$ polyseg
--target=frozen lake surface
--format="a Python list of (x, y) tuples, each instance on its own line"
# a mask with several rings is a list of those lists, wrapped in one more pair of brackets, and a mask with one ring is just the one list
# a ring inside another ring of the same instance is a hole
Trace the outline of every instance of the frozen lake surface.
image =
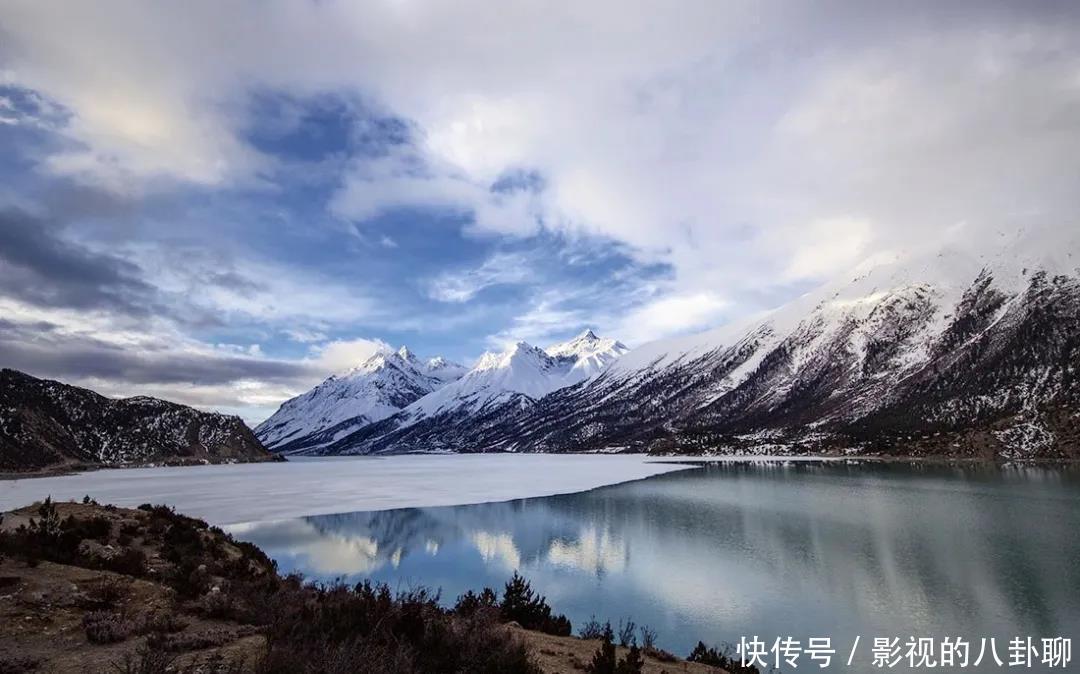
[(687, 468), (681, 464), (661, 463), (640, 455), (413, 455), (382, 457), (345, 457), (294, 459), (286, 463), (271, 463), (102, 470), (71, 475), (0, 482), (0, 511), (7, 511), (50, 496), (55, 500), (77, 500), (88, 494), (99, 502), (131, 507), (146, 503), (173, 505), (179, 512), (220, 525), (356, 511), (372, 511), (398, 508), (462, 505), (578, 492)]

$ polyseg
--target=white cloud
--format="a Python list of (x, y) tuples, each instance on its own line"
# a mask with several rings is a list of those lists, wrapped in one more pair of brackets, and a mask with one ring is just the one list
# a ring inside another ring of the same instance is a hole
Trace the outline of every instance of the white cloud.
[(350, 340), (336, 340), (312, 348), (312, 355), (309, 360), (319, 371), (328, 373), (345, 371), (360, 364), (375, 354), (394, 350), (391, 346), (382, 340), (358, 338)]
[(289, 328), (283, 332), (293, 341), (301, 343), (312, 343), (324, 341), (328, 338), (323, 332), (302, 328)]
[(809, 222), (795, 235), (786, 231), (782, 233), (799, 241), (784, 273), (788, 279), (820, 278), (841, 269), (847, 269), (858, 263), (865, 254), (872, 230), (871, 224), (864, 220), (849, 218), (831, 218)]
[(691, 294), (678, 294), (666, 295), (648, 303), (632, 311), (612, 328), (613, 335), (633, 346), (656, 338), (686, 333), (695, 330), (701, 330), (721, 322), (730, 306), (729, 302), (711, 292), (698, 292)]
[[(150, 317), (123, 321), (107, 313), (38, 307), (0, 296), (0, 313), (6, 320), (0, 335), (0, 356), (8, 366), (19, 366), (35, 376), (53, 377), (114, 397), (149, 395), (200, 408), (239, 414), (252, 424), (266, 418), (282, 401), (320, 381), (331, 363), (320, 358), (287, 362), (267, 357), (258, 344), (241, 345), (231, 344), (208, 345), (184, 335), (166, 320)], [(33, 334), (33, 339), (23, 339), (21, 334)]]
[[(217, 316), (284, 326), (291, 331), (293, 325), (341, 325), (385, 315), (386, 308), (373, 301), (367, 288), (358, 288), (313, 269), (299, 268), (252, 256), (234, 257), (188, 245), (179, 250), (176, 245), (129, 244), (111, 249), (139, 266), (145, 279), (161, 291), (185, 298), (193, 304)], [(227, 281), (214, 281), (223, 271), (228, 273)]]
[(462, 175), (447, 167), (435, 168), (430, 161), (405, 151), (374, 159), (369, 158), (357, 161), (345, 178), (344, 186), (334, 197), (330, 206), (333, 212), (343, 217), (359, 221), (370, 219), (390, 209), (407, 206), (414, 207), (467, 210), (482, 194), (483, 188), (470, 182)]
[(535, 346), (543, 347), (557, 338), (577, 330), (579, 326), (591, 320), (597, 320), (597, 316), (589, 316), (579, 308), (567, 308), (561, 303), (567, 299), (559, 293), (545, 293), (546, 297), (540, 299), (526, 310), (513, 318), (511, 324), (497, 333), (486, 337), (487, 344), (493, 349), (502, 350), (520, 341), (526, 341)]
[(445, 273), (431, 280), (428, 285), (428, 293), (430, 297), (442, 302), (465, 302), (470, 300), (485, 288), (497, 285), (523, 283), (534, 277), (529, 260), (523, 255), (511, 253), (496, 253), (487, 259), (478, 267), (461, 271)]
[[(958, 221), (984, 232), (1010, 224), (1074, 227), (1080, 147), (1080, 31), (1075, 10), (1020, 4), (867, 3), (685, 2), (674, 12), (662, 2), (502, 3), (496, 13), (486, 1), (259, 4), (188, 2), (181, 6), (118, 1), (101, 5), (16, 1), (5, 6), (3, 66), (8, 81), (40, 92), (72, 112), (62, 132), (79, 146), (47, 157), (42, 168), (125, 189), (166, 179), (210, 186), (257, 179), (268, 161), (244, 142), (245, 98), (252, 90), (284, 90), (298, 95), (338, 90), (370, 99), (416, 126), (416, 143), (384, 158), (352, 165), (332, 206), (339, 215), (359, 220), (405, 205), (471, 212), (476, 232), (523, 235), (539, 227), (611, 237), (645, 260), (671, 263), (675, 275), (654, 300), (622, 323), (641, 338), (708, 325), (732, 312), (756, 309), (723, 299), (832, 274), (863, 256), (936, 237)], [(305, 307), (343, 317), (372, 309), (345, 297), (283, 284), (252, 295), (214, 297), (216, 305), (257, 316), (301, 316)], [(525, 168), (543, 175), (546, 190), (502, 195), (488, 189), (505, 171)], [(483, 278), (433, 284), (433, 294), (449, 301), (465, 301), (485, 286)]]
[(260, 344), (252, 344), (246, 345), (227, 343), (220, 343), (215, 345), (216, 348), (236, 354), (242, 354), (259, 357), (263, 355), (262, 349)]

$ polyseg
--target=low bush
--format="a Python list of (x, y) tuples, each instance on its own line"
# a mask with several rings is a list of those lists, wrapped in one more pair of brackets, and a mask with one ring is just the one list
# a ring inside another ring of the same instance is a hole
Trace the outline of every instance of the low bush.
[(118, 661), (112, 663), (113, 670), (118, 674), (162, 674), (171, 673), (176, 671), (175, 665), (176, 655), (145, 645), (135, 651), (127, 653)]
[(188, 622), (173, 611), (156, 611), (145, 616), (142, 621), (137, 630), (139, 634), (169, 634), (181, 631), (187, 627)]
[(119, 529), (120, 534), (126, 536), (133, 538), (142, 534), (142, 528), (137, 522), (123, 522)]
[(51, 499), (47, 497), (37, 510), (38, 517), (30, 519), (28, 525), (20, 525), (15, 531), (7, 533), (0, 542), (6, 552), (21, 556), (28, 566), (36, 567), (40, 561), (65, 561), (74, 557), (77, 552), (78, 540), (71, 545), (70, 537), (62, 543), (61, 538), (60, 518)]
[(107, 644), (120, 642), (127, 638), (131, 632), (131, 625), (120, 613), (111, 611), (92, 611), (83, 616), (83, 626), (88, 641), (95, 644)]
[(225, 629), (212, 629), (195, 632), (187, 632), (175, 633), (155, 632), (150, 634), (147, 640), (147, 644), (157, 650), (172, 653), (181, 653), (219, 647), (232, 642), (239, 638), (248, 634)]
[(597, 639), (604, 639), (606, 635), (611, 635), (606, 638), (613, 638), (613, 632), (610, 622), (602, 624), (596, 619), (594, 614), (579, 630), (578, 634), (579, 638), (588, 640)]
[(619, 663), (616, 667), (615, 674), (641, 674), (644, 666), (644, 660), (640, 650), (637, 645), (633, 645), (625, 657)]
[(179, 664), (177, 653), (164, 650), (160, 645), (149, 642), (133, 652), (126, 653), (122, 658), (111, 663), (111, 671), (117, 674), (239, 674), (248, 670), (242, 658), (227, 659), (218, 654), (192, 658), (184, 664)]
[(181, 598), (188, 599), (195, 599), (207, 592), (210, 588), (210, 578), (205, 566), (198, 557), (185, 557), (168, 569), (164, 576), (164, 582), (170, 587), (174, 589)]
[(101, 565), (104, 569), (121, 574), (140, 578), (147, 575), (147, 559), (145, 553), (138, 549), (127, 547), (110, 557), (104, 559)]
[(210, 591), (199, 599), (196, 605), (199, 612), (206, 617), (214, 619), (231, 619), (234, 615), (234, 603), (231, 598), (227, 593), (219, 591)]
[(601, 644), (588, 665), (585, 670), (588, 674), (614, 674), (617, 665), (616, 650), (613, 642), (609, 639), (605, 639)]
[(62, 532), (69, 532), (80, 540), (87, 539), (95, 540), (104, 543), (108, 543), (112, 530), (112, 523), (109, 518), (102, 516), (96, 516), (88, 518), (76, 518), (69, 515), (60, 524)]
[[(107, 562), (94, 563), (81, 559), (80, 544), (85, 540), (92, 540), (102, 544), (109, 544), (113, 522), (106, 516), (97, 516), (77, 518), (73, 516), (61, 519), (55, 505), (49, 497), (37, 508), (37, 517), (32, 517), (28, 524), (19, 526), (16, 530), (0, 536), (0, 552), (20, 556), (28, 566), (36, 566), (41, 560), (64, 564), (72, 564), (82, 561), (84, 566), (95, 568), (110, 568)], [(139, 571), (136, 567), (124, 567), (123, 574), (130, 570)]]
[(129, 582), (119, 578), (107, 577), (90, 586), (86, 593), (85, 606), (100, 609), (111, 609), (124, 601), (130, 592)]
[(641, 636), (641, 648), (647, 653), (655, 649), (657, 634), (655, 630), (646, 625), (643, 625), (639, 628)]

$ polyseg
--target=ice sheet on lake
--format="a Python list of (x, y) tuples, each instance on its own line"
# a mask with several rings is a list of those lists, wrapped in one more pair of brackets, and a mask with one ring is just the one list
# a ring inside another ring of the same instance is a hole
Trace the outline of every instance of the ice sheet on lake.
[(386, 457), (343, 457), (293, 460), (286, 463), (275, 463), (103, 470), (66, 476), (0, 481), (0, 513), (51, 496), (56, 500), (77, 500), (88, 494), (99, 502), (131, 507), (144, 503), (169, 504), (181, 512), (220, 525), (324, 514), (412, 507), (459, 505), (577, 492), (690, 467), (686, 465), (653, 462), (645, 456), (576, 455), (421, 455)]

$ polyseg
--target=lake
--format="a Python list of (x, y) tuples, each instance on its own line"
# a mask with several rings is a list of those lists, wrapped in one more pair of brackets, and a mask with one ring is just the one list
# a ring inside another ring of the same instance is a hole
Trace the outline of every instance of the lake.
[[(578, 626), (592, 615), (615, 622), (629, 616), (656, 629), (662, 646), (684, 656), (699, 638), (717, 644), (756, 634), (770, 643), (776, 636), (831, 637), (839, 660), (846, 660), (857, 635), (861, 638), (850, 668), (834, 660), (831, 671), (871, 672), (873, 637), (963, 637), (974, 640), (973, 661), (982, 637), (994, 637), (998, 654), (1008, 666), (1008, 640), (1014, 637), (1080, 637), (1080, 476), (1074, 468), (1010, 468), (862, 463), (718, 463), (579, 493), (477, 505), (413, 508), (316, 516), (230, 526), (236, 535), (262, 546), (287, 571), (300, 571), (314, 579), (376, 580), (400, 589), (421, 585), (440, 588), (447, 603), (467, 589), (501, 586), (516, 569)], [(982, 670), (998, 669), (988, 652)], [(800, 668), (818, 668), (804, 659)]]
[[(831, 637), (838, 653), (830, 671), (871, 672), (873, 637), (950, 637), (993, 638), (1007, 666), (1009, 638), (1080, 637), (1080, 472), (1077, 468), (962, 466), (833, 461), (747, 460), (694, 465), (657, 462), (642, 456), (464, 455), (317, 459), (265, 464), (107, 470), (57, 477), (0, 482), (0, 511), (50, 496), (64, 500), (90, 495), (102, 502), (128, 506), (161, 502), (219, 525), (265, 549), (285, 571), (299, 571), (314, 579), (376, 580), (397, 588), (438, 587), (449, 604), (464, 590), (501, 586), (516, 569), (578, 626), (593, 615), (616, 624), (628, 616), (657, 630), (661, 646), (684, 656), (699, 638), (715, 644), (755, 635), (770, 642), (777, 637)], [(843, 667), (856, 636), (861, 637), (852, 668)], [(803, 659), (800, 669), (819, 669)]]

